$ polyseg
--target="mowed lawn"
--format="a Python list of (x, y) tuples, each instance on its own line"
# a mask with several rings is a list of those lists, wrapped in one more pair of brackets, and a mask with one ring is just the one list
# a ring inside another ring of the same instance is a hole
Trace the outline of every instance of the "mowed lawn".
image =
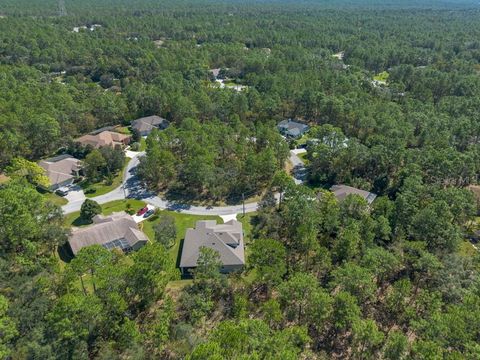
[(68, 202), (65, 198), (58, 195), (54, 193), (45, 193), (43, 194), (42, 194), (46, 200), (51, 202), (59, 206), (62, 206), (68, 203)]
[[(158, 213), (158, 216), (153, 216), (139, 224), (141, 230), (145, 232), (151, 242), (155, 241), (154, 225), (158, 223), (162, 215), (169, 215), (174, 216), (177, 234), (175, 243), (169, 250), (173, 260), (177, 262), (179, 259), (179, 253), (187, 228), (194, 227), (197, 221), (202, 220), (215, 220), (219, 223), (223, 223), (223, 220), (218, 216), (207, 216), (191, 215), (172, 211), (162, 210)], [(101, 205), (103, 215), (109, 215), (115, 212), (126, 211), (129, 204), (132, 210), (137, 211), (146, 205), (146, 203), (139, 200), (130, 199), (126, 200), (120, 200), (111, 202)], [(80, 211), (78, 211), (65, 216), (65, 225), (79, 227), (90, 225), (86, 222), (80, 217)]]
[[(127, 210), (127, 206), (130, 205), (131, 209), (136, 211), (140, 209), (146, 205), (146, 203), (142, 201), (133, 199), (126, 200), (120, 200), (114, 201), (101, 205), (102, 209), (102, 214), (106, 215), (110, 215), (114, 212), (125, 211)], [(64, 221), (67, 226), (74, 226), (78, 227), (88, 225), (84, 220), (80, 218), (80, 211), (78, 211), (65, 215), (65, 221)]]
[(90, 198), (98, 196), (103, 195), (112, 191), (117, 188), (122, 184), (124, 171), (128, 163), (131, 159), (127, 157), (125, 161), (125, 164), (121, 171), (119, 171), (117, 175), (113, 178), (113, 181), (109, 184), (104, 180), (97, 183), (89, 183), (87, 180), (79, 184), (83, 189), (86, 197)]

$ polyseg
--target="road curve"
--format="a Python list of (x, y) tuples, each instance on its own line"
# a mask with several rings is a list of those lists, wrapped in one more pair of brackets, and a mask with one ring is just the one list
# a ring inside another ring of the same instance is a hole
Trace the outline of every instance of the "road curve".
[[(139, 162), (140, 157), (144, 156), (145, 152), (139, 152), (132, 157), (127, 166), (124, 172), (122, 185), (106, 194), (90, 198), (100, 204), (104, 204), (113, 201), (128, 198), (141, 200), (158, 208), (164, 210), (168, 210), (180, 212), (187, 214), (198, 215), (218, 215), (218, 216), (243, 213), (243, 205), (211, 206), (196, 206), (163, 199), (155, 194), (145, 189), (135, 174), (135, 170)], [(68, 214), (80, 210), (83, 200), (68, 203), (62, 207), (63, 213)], [(258, 202), (245, 203), (245, 213), (255, 212), (258, 207)], [(291, 162), (294, 158), (295, 163), (300, 159), (291, 151)]]

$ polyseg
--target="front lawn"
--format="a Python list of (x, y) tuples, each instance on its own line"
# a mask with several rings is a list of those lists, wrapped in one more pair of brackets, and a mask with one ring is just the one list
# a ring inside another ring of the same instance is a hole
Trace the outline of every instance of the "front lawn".
[(117, 175), (113, 178), (112, 184), (107, 184), (104, 180), (100, 182), (96, 183), (91, 183), (86, 180), (79, 184), (84, 191), (86, 197), (89, 198), (100, 196), (110, 192), (119, 187), (122, 183), (124, 170), (128, 163), (131, 158), (126, 158), (125, 164), (121, 171), (119, 171)]
[[(175, 220), (176, 230), (177, 234), (175, 243), (168, 251), (178, 266), (180, 258), (180, 250), (187, 228), (194, 228), (197, 221), (202, 220), (216, 220), (218, 224), (224, 221), (218, 216), (210, 216), (192, 215), (172, 211), (162, 210), (158, 212), (160, 216), (167, 214), (173, 216)], [(102, 205), (102, 215), (109, 215), (114, 212), (127, 211), (127, 206), (136, 211), (145, 206), (145, 202), (133, 199), (113, 201)], [(155, 241), (154, 225), (159, 222), (159, 217), (154, 216), (144, 221), (139, 224), (140, 229), (144, 232), (151, 241)], [(90, 225), (80, 217), (80, 211), (65, 215), (65, 225), (79, 227)], [(249, 239), (250, 229), (250, 223), (251, 219), (254, 214), (247, 214), (243, 219), (239, 214), (239, 219), (244, 225), (245, 238)]]
[[(126, 211), (129, 204), (131, 208), (136, 211), (144, 207), (146, 203), (142, 201), (133, 199), (129, 199), (127, 200), (120, 200), (114, 201), (101, 205), (103, 215), (109, 215), (113, 213), (113, 212)], [(78, 211), (65, 215), (64, 223), (68, 226), (74, 226), (79, 227), (89, 225), (89, 223), (84, 221), (80, 216), (80, 211)]]
[(42, 194), (45, 199), (59, 206), (62, 206), (68, 203), (68, 202), (65, 198), (58, 195), (54, 193), (47, 192), (47, 193)]

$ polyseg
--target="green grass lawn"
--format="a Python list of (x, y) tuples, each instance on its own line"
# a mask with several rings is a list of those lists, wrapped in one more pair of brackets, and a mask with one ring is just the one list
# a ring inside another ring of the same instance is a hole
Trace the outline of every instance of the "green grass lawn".
[(117, 131), (119, 133), (127, 135), (131, 135), (132, 133), (129, 127), (125, 126), (121, 126), (123, 127), (119, 127), (114, 130)]
[[(130, 204), (131, 208), (136, 211), (145, 206), (147, 204), (143, 201), (132, 199), (126, 200), (120, 200), (114, 201), (101, 205), (102, 209), (102, 214), (106, 215), (110, 215), (114, 212), (125, 211), (127, 208), (127, 204)], [(80, 218), (80, 211), (79, 211), (66, 215), (64, 223), (68, 226), (74, 226), (79, 227), (84, 226), (89, 224)]]
[[(194, 227), (196, 222), (199, 220), (215, 220), (219, 223), (223, 223), (222, 219), (217, 216), (208, 216), (190, 215), (171, 211), (163, 210), (158, 214), (168, 214), (174, 217), (177, 230), (177, 237), (174, 245), (168, 250), (175, 262), (179, 257), (180, 244), (184, 238), (187, 228)], [(127, 204), (130, 204), (131, 208), (136, 211), (145, 206), (146, 203), (139, 200), (130, 199), (126, 200), (120, 200), (111, 202), (101, 205), (103, 215), (109, 215), (114, 212), (125, 211), (127, 208)], [(89, 223), (80, 218), (80, 212), (78, 211), (65, 216), (65, 224), (68, 226), (74, 226), (79, 227), (89, 225)], [(160, 221), (157, 218), (152, 221), (148, 220), (144, 221), (140, 224), (140, 227), (152, 242), (155, 237), (153, 226)], [(244, 221), (251, 216), (252, 215), (248, 214)], [(249, 227), (246, 231), (250, 232)]]
[(130, 158), (126, 158), (125, 164), (121, 171), (115, 176), (111, 184), (108, 184), (104, 181), (92, 184), (87, 181), (83, 181), (83, 182), (79, 184), (83, 189), (86, 197), (90, 198), (98, 196), (103, 195), (115, 189), (121, 185), (123, 180), (123, 176), (124, 170), (127, 165)]
[(62, 206), (68, 203), (68, 202), (65, 198), (58, 195), (54, 193), (45, 193), (43, 194), (42, 194), (46, 200), (51, 202), (59, 206)]
[(140, 143), (139, 150), (140, 151), (145, 151), (146, 149), (147, 144), (146, 143), (146, 139), (142, 137), (140, 140), (139, 145)]
[[(192, 215), (169, 211), (164, 210), (159, 212), (160, 216), (166, 214), (173, 216), (175, 220), (177, 235), (175, 243), (169, 250), (169, 252), (178, 265), (180, 254), (180, 246), (184, 239), (187, 228), (191, 228), (195, 227), (195, 223), (199, 220), (215, 220), (219, 223), (223, 223), (222, 219), (217, 216), (206, 216)], [(143, 228), (142, 229), (147, 236), (153, 241), (154, 241), (155, 236), (153, 228), (154, 225), (159, 222), (158, 218), (153, 221), (147, 220), (141, 223)]]
[[(468, 241), (462, 241), (459, 247), (458, 253), (462, 256), (466, 257), (470, 257), (477, 256), (479, 253), (479, 251), (474, 248), (472, 244)], [(480, 247), (480, 245), (477, 245), (477, 247)]]
[(248, 259), (250, 252), (250, 245), (251, 245), (253, 241), (252, 235), (252, 226), (253, 228), (252, 221), (254, 217), (255, 217), (257, 213), (255, 212), (251, 212), (253, 213), (248, 213), (243, 216), (241, 214), (237, 215), (237, 219), (242, 223), (243, 227), (244, 236), (245, 256), (246, 261), (248, 261)]
[(374, 80), (383, 82), (387, 82), (389, 77), (389, 73), (385, 71), (382, 72), (374, 76)]
[(251, 213), (246, 213), (244, 217), (242, 214), (238, 214), (237, 217), (238, 221), (242, 222), (243, 227), (244, 237), (246, 245), (247, 244), (251, 242), (252, 223), (252, 219), (256, 216), (257, 212), (253, 212)]
[(305, 165), (308, 165), (309, 160), (307, 158), (307, 153), (300, 153), (302, 154), (298, 154), (298, 157), (304, 161)]

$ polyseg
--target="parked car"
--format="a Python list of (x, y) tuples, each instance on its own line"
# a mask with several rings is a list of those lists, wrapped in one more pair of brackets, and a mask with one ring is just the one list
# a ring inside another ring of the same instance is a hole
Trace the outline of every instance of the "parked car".
[(155, 211), (152, 209), (148, 210), (143, 216), (144, 218), (148, 218), (149, 216), (153, 215)]
[(63, 197), (67, 195), (68, 195), (68, 189), (58, 189), (54, 192), (58, 195)]
[(139, 210), (138, 209), (137, 216), (141, 216), (145, 214), (148, 210), (148, 207), (146, 205), (145, 207)]

